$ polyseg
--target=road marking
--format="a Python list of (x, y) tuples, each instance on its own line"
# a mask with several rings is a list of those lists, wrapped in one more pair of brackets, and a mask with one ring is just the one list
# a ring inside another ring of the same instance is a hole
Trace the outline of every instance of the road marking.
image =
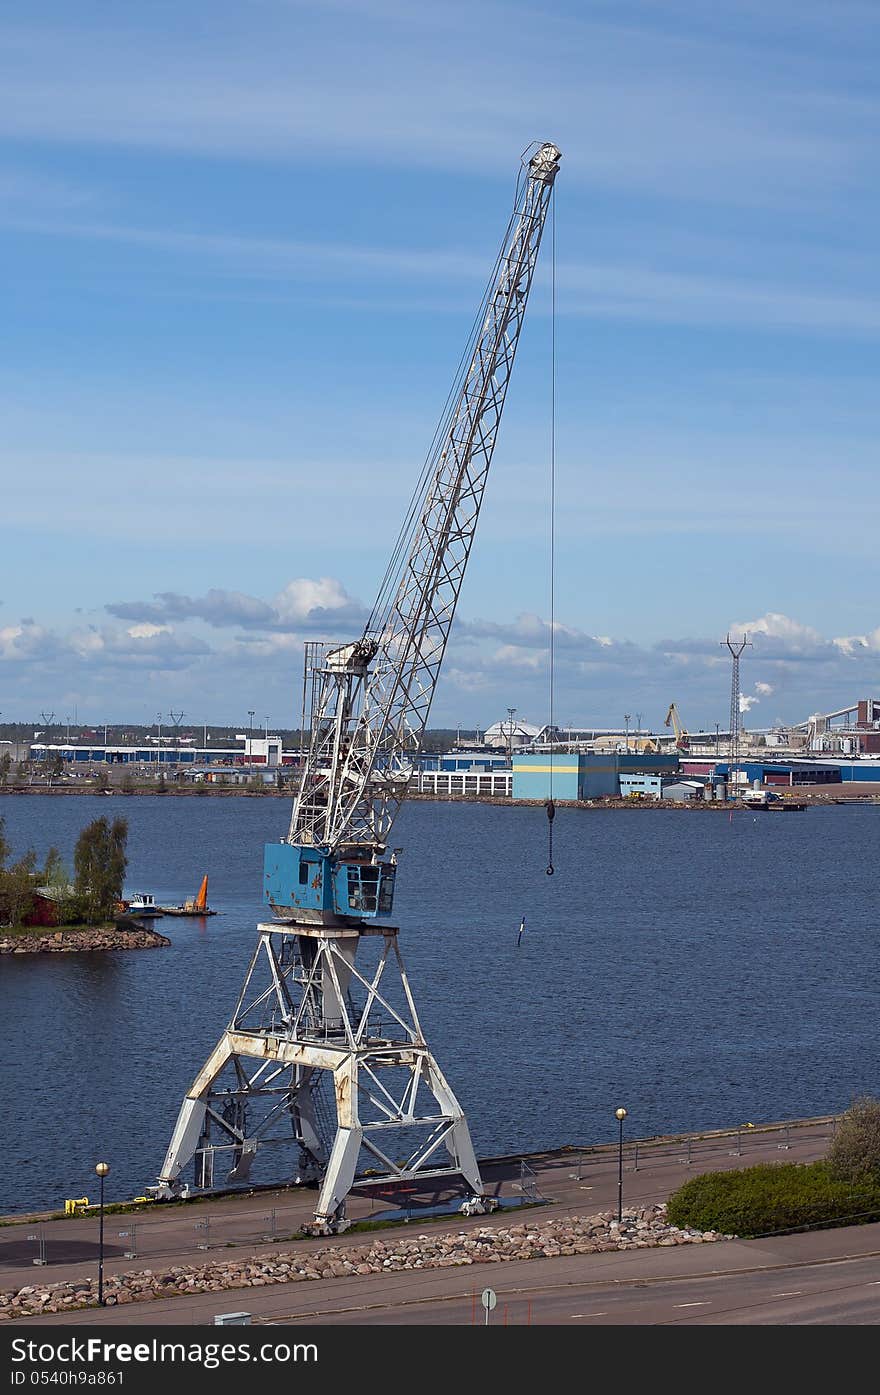
[(582, 1313), (570, 1315), (570, 1318), (575, 1319), (583, 1318), (598, 1317), (608, 1315), (604, 1312), (594, 1312), (592, 1313)]
[(776, 1297), (801, 1296), (802, 1291), (788, 1291), (786, 1292), (782, 1292), (770, 1295), (772, 1297)]
[(687, 1308), (699, 1306), (708, 1306), (711, 1302), (709, 1299), (704, 1301), (700, 1301), (685, 1303), (674, 1305), (675, 1308)]

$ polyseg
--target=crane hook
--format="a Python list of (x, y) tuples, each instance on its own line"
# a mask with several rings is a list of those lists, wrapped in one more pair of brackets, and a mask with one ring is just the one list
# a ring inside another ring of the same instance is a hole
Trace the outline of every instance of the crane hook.
[(550, 876), (554, 875), (553, 854), (553, 830), (552, 826), (556, 811), (555, 804), (551, 797), (546, 803), (546, 809), (548, 821), (548, 841), (549, 845), (548, 854), (548, 864), (546, 870), (546, 875)]

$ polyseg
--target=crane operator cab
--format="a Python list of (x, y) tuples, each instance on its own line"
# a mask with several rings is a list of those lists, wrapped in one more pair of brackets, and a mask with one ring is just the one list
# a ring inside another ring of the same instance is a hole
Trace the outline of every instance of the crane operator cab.
[(333, 916), (361, 920), (390, 915), (392, 910), (397, 857), (392, 853), (388, 859), (373, 858), (360, 849), (348, 856), (333, 856), (319, 848), (285, 843), (272, 843), (265, 846), (263, 899), (277, 914), (288, 915), (292, 912), (302, 919), (321, 921)]

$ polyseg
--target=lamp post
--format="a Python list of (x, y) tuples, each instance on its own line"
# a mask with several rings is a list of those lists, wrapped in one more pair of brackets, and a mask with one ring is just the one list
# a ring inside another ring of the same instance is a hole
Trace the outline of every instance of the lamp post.
[(625, 735), (625, 747), (627, 753), (629, 750), (629, 741), (628, 737), (630, 714), (626, 713), (624, 716), (626, 737)]
[(619, 1124), (618, 1172), (618, 1225), (622, 1224), (622, 1200), (623, 1178), (623, 1127), (627, 1112), (626, 1108), (620, 1107), (614, 1112)]
[(99, 1219), (99, 1250), (98, 1273), (98, 1306), (104, 1306), (103, 1286), (104, 1240), (104, 1180), (110, 1169), (106, 1162), (98, 1162), (95, 1167), (95, 1171), (100, 1180)]
[(253, 755), (252, 751), (254, 710), (249, 710), (249, 730), (248, 753), (248, 771), (251, 776), (253, 767)]

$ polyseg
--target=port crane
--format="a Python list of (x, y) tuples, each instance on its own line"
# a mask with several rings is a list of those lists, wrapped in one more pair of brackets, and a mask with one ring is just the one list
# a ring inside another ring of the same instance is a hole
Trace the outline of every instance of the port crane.
[(674, 700), (670, 705), (665, 720), (665, 726), (673, 728), (675, 739), (675, 745), (678, 750), (687, 750), (689, 746), (689, 732), (682, 726)]
[[(249, 1180), (257, 1151), (292, 1145), (298, 1154), (288, 1180), (319, 1185), (314, 1230), (330, 1234), (346, 1227), (345, 1199), (357, 1185), (390, 1188), (415, 1180), (462, 1181), (470, 1193), (462, 1207), (468, 1213), (489, 1209), (465, 1114), (425, 1041), (398, 944), (398, 928), (382, 922), (392, 911), (398, 857), (388, 838), (419, 751), (476, 528), (560, 158), (557, 146), (543, 142), (524, 153), (509, 222), (465, 353), (369, 619), (360, 637), (344, 645), (306, 643), (306, 689), (311, 703), (310, 742), (286, 838), (265, 848), (263, 897), (274, 918), (258, 926), (258, 941), (229, 1025), (186, 1093), (153, 1195), (170, 1198)], [(193, 1185), (183, 1176), (193, 1166)]]

